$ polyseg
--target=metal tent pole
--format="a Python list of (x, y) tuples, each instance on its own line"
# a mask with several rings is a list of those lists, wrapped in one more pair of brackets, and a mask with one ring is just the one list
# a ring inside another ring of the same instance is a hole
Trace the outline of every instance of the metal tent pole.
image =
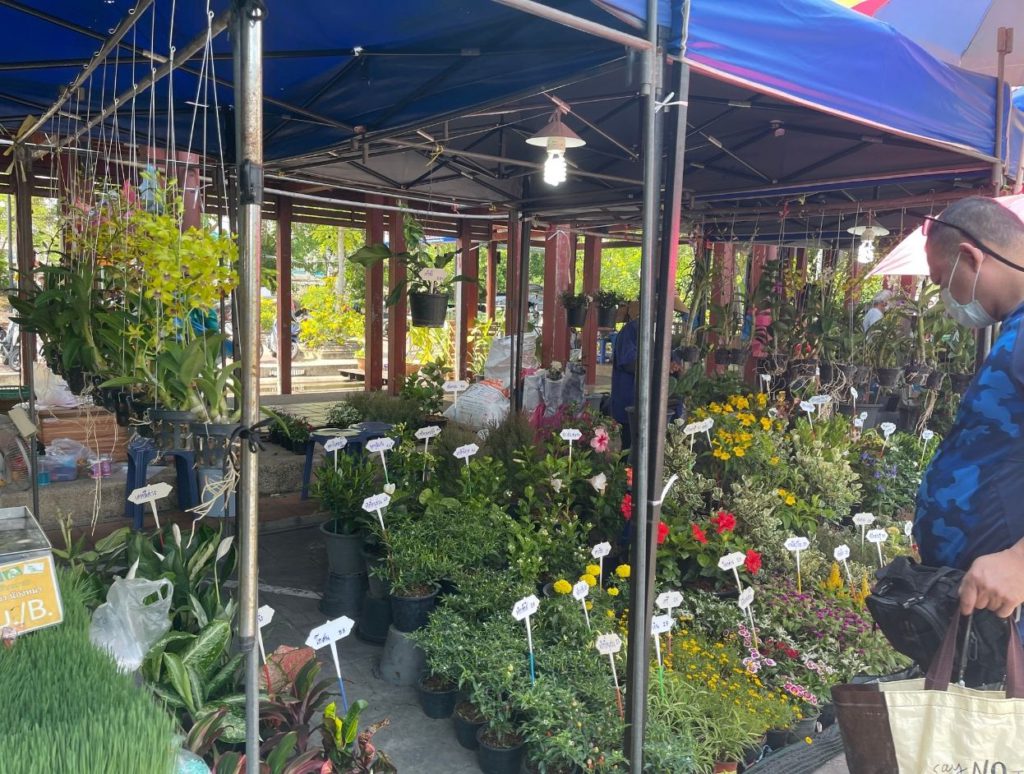
[[(241, 426), (252, 429), (259, 421), (259, 390), (261, 207), (263, 194), (262, 97), (262, 25), (266, 10), (262, 0), (236, 0), (233, 43), (235, 71), (236, 143), (240, 275), (239, 294), (239, 319), (241, 358)], [(243, 438), (240, 460), (239, 533), (239, 631), (240, 649), (245, 655), (246, 774), (258, 774), (260, 765), (259, 746), (259, 655), (256, 647), (258, 592), (258, 461), (256, 447)]]
[(515, 392), (513, 408), (516, 413), (523, 409), (523, 382), (521, 376), (522, 372), (524, 335), (526, 329), (529, 304), (530, 255), (531, 247), (532, 221), (526, 217), (521, 221), (519, 243), (520, 253), (518, 257), (520, 264), (517, 278), (519, 286), (516, 296), (517, 306), (515, 313), (517, 317), (515, 336), (515, 351), (513, 381)]
[[(15, 163), (13, 168), (15, 191), (18, 286), (19, 296), (24, 299), (32, 292), (34, 285), (35, 255), (33, 239), (32, 196), (34, 185), (34, 176), (31, 156), (27, 148), (15, 145)], [(34, 367), (37, 349), (37, 335), (22, 329), (20, 342), (22, 375), (21, 383), (28, 391), (28, 412), (32, 423), (38, 425), (36, 408)], [(33, 517), (41, 518), (40, 511), (37, 449), (39, 436), (38, 431), (25, 439), (29, 447), (28, 467), (31, 480)]]
[(660, 208), (660, 176), (662, 160), (662, 131), (658, 105), (664, 56), (658, 44), (658, 0), (646, 0), (648, 49), (644, 52), (641, 87), (644, 119), (643, 148), (644, 178), (643, 217), (636, 399), (636, 427), (632, 433), (637, 452), (634, 480), (634, 501), (637, 505), (631, 551), (634, 582), (631, 584), (627, 658), (627, 706), (625, 748), (632, 774), (642, 773), (649, 660), (650, 599), (648, 579), (655, 568), (649, 558), (657, 543), (652, 541), (649, 505), (654, 496), (651, 491), (652, 387), (652, 367), (654, 328), (656, 254)]

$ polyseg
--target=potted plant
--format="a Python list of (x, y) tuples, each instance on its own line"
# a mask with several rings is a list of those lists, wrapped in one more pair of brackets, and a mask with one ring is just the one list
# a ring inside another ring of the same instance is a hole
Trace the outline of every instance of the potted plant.
[(625, 300), (624, 296), (614, 291), (598, 290), (594, 298), (598, 311), (598, 328), (614, 329), (616, 324), (616, 318), (618, 310)]
[(425, 652), (426, 670), (417, 684), (417, 693), (421, 707), (428, 717), (438, 719), (451, 717), (458, 699), (458, 674), (461, 666), (460, 651), (463, 645), (462, 639), (456, 634), (462, 621), (458, 615), (449, 609), (443, 607), (434, 612), (426, 626), (411, 634), (410, 638)]
[(276, 412), (266, 409), (266, 413), (274, 419), (274, 423), (270, 427), (269, 440), (287, 449), (296, 454), (304, 454), (313, 428), (305, 417), (298, 417), (286, 412)]
[(348, 774), (397, 774), (397, 770), (385, 754), (376, 748), (372, 741), (374, 734), (391, 724), (388, 718), (366, 727), (363, 731), (359, 731), (359, 718), (369, 705), (365, 700), (360, 699), (353, 702), (345, 716), (339, 718), (335, 702), (326, 707), (321, 731), (325, 757), (332, 767), (330, 771)]
[(591, 301), (590, 295), (582, 294), (577, 294), (570, 290), (564, 290), (559, 297), (560, 302), (566, 311), (568, 328), (582, 328), (586, 321), (587, 312)]
[(374, 516), (362, 509), (364, 499), (378, 492), (378, 468), (365, 454), (342, 452), (325, 458), (317, 473), (312, 492), (330, 518), (319, 527), (325, 541), (330, 574), (339, 575), (364, 574), (366, 570), (361, 548), (375, 522)]
[(419, 406), (423, 423), (445, 425), (448, 420), (443, 416), (444, 404), (444, 393), (443, 389), (445, 381), (446, 365), (436, 362), (428, 362), (423, 364), (415, 374), (407, 376), (403, 379), (399, 393), (400, 397), (415, 403)]
[(870, 328), (867, 335), (866, 346), (872, 361), (879, 385), (888, 388), (895, 387), (904, 370), (902, 364), (906, 362), (908, 354), (908, 347), (899, 315), (895, 314), (888, 314)]
[(448, 276), (447, 268), (459, 251), (432, 254), (428, 247), (425, 233), (421, 224), (407, 213), (403, 220), (403, 231), (406, 250), (394, 254), (388, 246), (381, 243), (362, 247), (350, 256), (350, 260), (366, 268), (388, 259), (394, 258), (405, 267), (407, 274), (404, 280), (396, 284), (386, 301), (390, 306), (396, 303), (402, 292), (408, 291), (409, 307), (413, 327), (443, 327), (445, 321), (452, 286), (457, 282), (474, 281), (471, 277), (462, 275)]

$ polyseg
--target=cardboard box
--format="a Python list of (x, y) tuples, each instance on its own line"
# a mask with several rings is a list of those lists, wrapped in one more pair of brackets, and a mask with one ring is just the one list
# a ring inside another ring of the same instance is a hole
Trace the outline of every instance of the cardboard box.
[(93, 405), (85, 405), (75, 409), (39, 409), (39, 437), (46, 445), (58, 438), (67, 438), (77, 441), (90, 449), (96, 457), (106, 454), (110, 455), (113, 462), (123, 462), (127, 460), (127, 444), (131, 435), (131, 428), (118, 426), (112, 413), (101, 407)]

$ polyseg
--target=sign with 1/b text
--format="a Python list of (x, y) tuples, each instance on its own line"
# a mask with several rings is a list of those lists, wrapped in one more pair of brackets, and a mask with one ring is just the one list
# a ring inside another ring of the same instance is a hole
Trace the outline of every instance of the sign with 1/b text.
[(46, 554), (7, 563), (0, 564), (0, 627), (12, 627), (20, 634), (59, 624), (63, 619), (63, 610), (52, 555)]

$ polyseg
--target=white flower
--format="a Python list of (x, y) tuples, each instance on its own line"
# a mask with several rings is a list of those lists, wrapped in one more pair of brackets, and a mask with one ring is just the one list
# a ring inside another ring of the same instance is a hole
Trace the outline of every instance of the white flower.
[(595, 491), (602, 495), (604, 494), (607, 486), (607, 477), (605, 473), (600, 473), (588, 480), (595, 490)]
[(215, 562), (219, 561), (227, 555), (233, 543), (233, 536), (228, 536), (221, 541), (216, 552)]
[(181, 546), (181, 533), (178, 524), (172, 522), (172, 531), (173, 539), (175, 544), (179, 549)]
[(554, 370), (562, 370), (563, 366), (561, 362), (556, 360), (550, 363), (549, 369)]
[(396, 485), (392, 483), (384, 484), (383, 491), (389, 495), (393, 495), (396, 490)]
[(551, 483), (553, 488), (556, 492), (560, 492), (563, 484), (562, 480), (558, 478), (553, 478)]

